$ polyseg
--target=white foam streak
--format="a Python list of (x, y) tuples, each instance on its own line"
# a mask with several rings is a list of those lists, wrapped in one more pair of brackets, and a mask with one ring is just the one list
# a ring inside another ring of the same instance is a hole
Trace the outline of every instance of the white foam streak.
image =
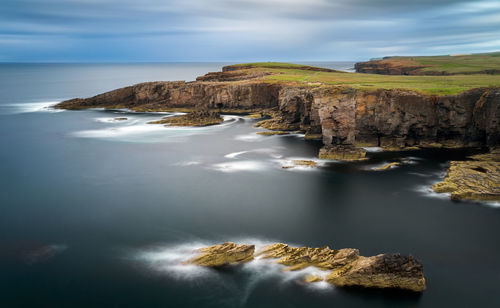
[[(193, 242), (177, 245), (155, 247), (148, 250), (136, 252), (133, 257), (133, 260), (138, 261), (144, 264), (148, 270), (162, 274), (178, 280), (194, 280), (202, 278), (209, 278), (211, 283), (218, 283), (225, 285), (217, 270), (194, 265), (182, 264), (197, 255), (197, 250), (203, 247), (214, 245), (214, 243)], [(271, 279), (278, 278), (283, 284), (292, 283), (300, 283), (309, 288), (320, 290), (330, 290), (335, 288), (326, 282), (308, 283), (304, 282), (304, 278), (308, 275), (318, 276), (325, 278), (329, 271), (324, 271), (315, 267), (310, 267), (297, 271), (285, 271), (286, 267), (280, 264), (276, 263), (276, 259), (266, 259), (257, 257), (253, 260), (233, 268), (236, 271), (241, 271), (250, 276), (247, 279), (247, 283), (244, 287), (244, 294), (242, 300), (245, 301), (259, 282)], [(256, 253), (266, 246), (277, 242), (273, 241), (251, 238), (245, 239), (238, 239), (231, 241), (237, 243), (254, 244)]]
[(243, 154), (250, 152), (248, 151), (239, 151), (241, 152), (236, 152), (230, 153), (226, 155), (223, 156), (226, 158), (235, 158), (240, 155)]
[[(166, 126), (157, 124), (148, 124), (151, 118), (144, 120), (136, 117), (133, 121), (122, 121), (109, 117), (95, 119), (103, 123), (111, 123), (113, 126), (100, 129), (86, 130), (71, 133), (73, 137), (86, 138), (94, 138), (109, 139), (121, 141), (142, 142), (181, 142), (185, 140), (184, 138), (193, 135), (205, 134), (218, 129), (225, 128), (237, 122), (238, 116), (224, 116), (224, 122), (220, 124), (211, 126), (199, 127)], [(175, 116), (181, 113), (170, 113), (166, 116)]]
[(56, 109), (52, 107), (60, 102), (58, 101), (52, 101), (48, 102), (25, 103), (5, 104), (0, 104), (0, 114), (19, 114), (23, 113), (44, 112), (61, 112), (65, 110), (60, 109)]
[(213, 164), (210, 168), (214, 170), (228, 173), (232, 172), (247, 171), (259, 171), (267, 169), (266, 167), (266, 163), (264, 162), (252, 160), (248, 160), (246, 161), (240, 161), (228, 162)]
[(424, 196), (433, 198), (444, 199), (449, 199), (451, 195), (450, 193), (437, 193), (433, 190), (432, 189), (433, 184), (438, 183), (436, 182), (433, 183), (428, 185), (422, 185), (415, 188), (415, 192), (416, 191), (425, 195)]
[(380, 147), (363, 147), (363, 149), (364, 149), (368, 152), (381, 152), (384, 150)]
[(255, 134), (256, 133), (252, 133), (250, 134), (238, 135), (234, 137), (235, 140), (247, 142), (256, 142), (261, 141), (263, 140), (263, 136)]

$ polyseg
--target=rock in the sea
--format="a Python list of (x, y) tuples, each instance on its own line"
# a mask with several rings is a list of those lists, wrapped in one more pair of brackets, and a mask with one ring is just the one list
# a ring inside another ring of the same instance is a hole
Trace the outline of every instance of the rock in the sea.
[(366, 149), (350, 146), (334, 146), (332, 147), (324, 147), (320, 149), (319, 155), (318, 155), (320, 159), (325, 159), (336, 160), (349, 161), (366, 160)]
[(343, 266), (351, 260), (356, 260), (359, 256), (359, 251), (356, 249), (349, 249), (333, 250), (325, 246), (320, 248), (300, 247), (292, 247), (286, 244), (281, 243), (277, 243), (265, 247), (255, 255), (264, 258), (279, 258), (277, 263), (288, 266), (287, 270), (297, 270), (312, 266), (322, 269), (333, 269), (340, 266)]
[(312, 168), (317, 166), (317, 164), (315, 161), (309, 160), (294, 160), (292, 161), (293, 165), (288, 165), (281, 167), (284, 169), (286, 169), (293, 168), (297, 166), (308, 167)]
[(216, 267), (247, 262), (253, 260), (254, 251), (256, 246), (252, 245), (236, 244), (231, 242), (227, 242), (222, 244), (207, 247), (198, 250), (199, 254), (195, 257), (185, 262), (185, 264), (191, 264), (208, 267)]
[(385, 165), (381, 167), (375, 168), (372, 170), (380, 171), (384, 171), (400, 165), (402, 164), (399, 162), (390, 162), (392, 163), (385, 164)]
[(435, 192), (440, 193), (450, 193), (453, 200), (472, 200), (495, 201), (500, 201), (500, 149), (496, 149), (487, 154), (482, 154), (471, 156), (472, 160), (464, 161), (451, 161), (447, 174), (443, 181), (436, 184), (432, 187)]
[(164, 124), (167, 126), (204, 126), (215, 125), (223, 122), (223, 118), (221, 117), (219, 112), (209, 109), (205, 106), (199, 106), (197, 109), (185, 115), (177, 116), (166, 117), (162, 119), (157, 121), (152, 121), (148, 124)]
[[(314, 267), (326, 272), (324, 276), (318, 275), (308, 275), (303, 280), (311, 283), (325, 280), (336, 286), (357, 286), (379, 288), (391, 288), (409, 290), (419, 292), (425, 290), (425, 281), (422, 264), (410, 256), (402, 256), (398, 254), (383, 254), (371, 257), (364, 257), (359, 255), (359, 250), (350, 248), (337, 250), (326, 247), (315, 248), (305, 247), (292, 247), (283, 243), (277, 243), (266, 246), (256, 253), (255, 257), (263, 259), (276, 259), (276, 263), (286, 266), (284, 271), (292, 271), (299, 270), (309, 267)], [(244, 263), (254, 259), (254, 245), (237, 244), (229, 242), (223, 244), (207, 247), (199, 250), (199, 255), (184, 263), (210, 267), (219, 267), (224, 265)]]
[(425, 279), (423, 273), (423, 266), (411, 256), (402, 256), (398, 254), (380, 254), (380, 255), (369, 257), (359, 257), (358, 259), (342, 268), (332, 271), (332, 273), (326, 277), (326, 281), (337, 286), (355, 286), (384, 288), (394, 288), (421, 292), (425, 289), (426, 285)]

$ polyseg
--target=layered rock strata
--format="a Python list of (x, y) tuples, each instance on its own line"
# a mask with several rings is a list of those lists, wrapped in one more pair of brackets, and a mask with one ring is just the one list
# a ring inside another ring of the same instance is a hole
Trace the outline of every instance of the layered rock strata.
[(470, 160), (462, 161), (451, 161), (446, 176), (443, 181), (436, 184), (432, 187), (435, 192), (442, 193), (449, 193), (452, 199), (457, 200), (474, 200), (495, 201), (500, 202), (500, 148), (492, 150), (490, 153), (471, 156)]
[(312, 283), (323, 280), (336, 286), (357, 286), (373, 288), (384, 288), (401, 289), (419, 292), (423, 291), (426, 287), (422, 264), (410, 256), (402, 256), (398, 254), (382, 254), (370, 257), (359, 256), (359, 250), (350, 248), (337, 250), (326, 247), (315, 248), (305, 247), (292, 247), (286, 244), (280, 243), (269, 245), (254, 254), (254, 246), (228, 242), (223, 244), (211, 246), (199, 250), (199, 255), (184, 263), (210, 267), (217, 267), (248, 262), (255, 258), (272, 259), (277, 263), (285, 266), (284, 271), (291, 271), (299, 270), (309, 267), (314, 267), (326, 272), (324, 276), (306, 276), (304, 281)]
[(184, 264), (191, 264), (210, 267), (219, 267), (233, 264), (237, 264), (247, 262), (253, 260), (255, 248), (255, 245), (240, 245), (229, 242), (221, 244), (207, 247), (199, 249), (197, 256), (185, 262)]

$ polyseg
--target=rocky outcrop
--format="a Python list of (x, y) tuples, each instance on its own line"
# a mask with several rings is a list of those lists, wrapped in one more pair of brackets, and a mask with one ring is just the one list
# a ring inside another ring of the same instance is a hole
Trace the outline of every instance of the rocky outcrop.
[[(457, 95), (441, 96), (426, 95), (408, 90), (395, 89), (359, 90), (343, 86), (318, 85), (314, 86), (290, 84), (283, 82), (264, 82), (254, 76), (263, 72), (249, 70), (239, 71), (232, 67), (221, 73), (210, 73), (199, 79), (213, 81), (179, 82), (156, 82), (144, 83), (112, 91), (86, 99), (74, 99), (60, 103), (56, 108), (71, 109), (96, 108), (127, 108), (144, 111), (166, 111), (181, 108), (191, 111), (200, 106), (220, 111), (259, 112), (272, 118), (258, 122), (257, 126), (278, 131), (302, 131), (308, 136), (321, 136), (324, 146), (319, 156), (328, 159), (353, 160), (365, 159), (365, 151), (360, 147), (375, 146), (397, 151), (411, 147), (440, 147), (497, 146), (500, 142), (500, 88), (480, 88), (467, 91)], [(237, 81), (224, 81), (232, 78), (245, 78)]]
[(165, 126), (204, 126), (215, 125), (223, 122), (223, 118), (221, 117), (220, 113), (214, 110), (210, 110), (205, 106), (199, 106), (193, 111), (185, 115), (176, 116), (172, 116), (166, 117), (160, 120), (148, 122), (150, 124), (165, 124)]
[(417, 292), (423, 291), (426, 287), (422, 264), (410, 256), (402, 256), (398, 254), (382, 254), (370, 257), (359, 256), (359, 250), (350, 248), (337, 250), (326, 247), (315, 248), (305, 247), (292, 247), (286, 244), (278, 243), (269, 245), (254, 254), (254, 245), (240, 245), (229, 242), (223, 244), (211, 246), (200, 250), (198, 256), (185, 262), (185, 264), (193, 264), (202, 266), (213, 267), (250, 262), (253, 258), (272, 259), (277, 263), (285, 266), (284, 271), (295, 271), (310, 267), (314, 267), (324, 271), (325, 276), (306, 276), (304, 281), (312, 283), (324, 280), (338, 287), (351, 286), (358, 286), (372, 288), (388, 288), (409, 290)]
[(380, 254), (380, 255), (369, 257), (359, 257), (353, 262), (339, 269), (334, 271), (326, 277), (326, 281), (337, 286), (356, 286), (385, 288), (395, 288), (420, 292), (424, 290), (426, 285), (423, 273), (423, 266), (411, 256), (402, 256), (398, 254)]
[(500, 202), (500, 148), (492, 150), (490, 153), (475, 155), (470, 157), (471, 160), (463, 161), (451, 161), (446, 176), (443, 181), (436, 184), (432, 187), (435, 192), (442, 193), (449, 193), (452, 199), (457, 200), (473, 200), (496, 201)]
[(198, 250), (198, 254), (199, 255), (183, 263), (209, 267), (218, 267), (247, 262), (253, 260), (254, 253), (255, 249), (255, 245), (241, 245), (229, 242), (204, 248)]

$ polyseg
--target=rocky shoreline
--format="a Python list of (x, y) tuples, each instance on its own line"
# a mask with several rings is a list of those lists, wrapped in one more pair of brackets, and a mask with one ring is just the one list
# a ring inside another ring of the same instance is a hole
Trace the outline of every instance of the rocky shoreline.
[(280, 73), (272, 70), (254, 69), (244, 66), (224, 67), (222, 72), (210, 73), (192, 82), (177, 81), (173, 82), (148, 82), (111, 91), (89, 98), (78, 98), (59, 103), (55, 108), (76, 110), (90, 108), (126, 108), (137, 111), (182, 111), (191, 113), (180, 117), (169, 117), (154, 123), (173, 125), (212, 125), (221, 122), (219, 114), (224, 112), (253, 113), (255, 118), (268, 117), (255, 125), (273, 131), (265, 134), (285, 134), (293, 130), (305, 133), (306, 138), (321, 139), (324, 145), (319, 154), (319, 158), (350, 161), (367, 159), (364, 147), (380, 147), (386, 151), (398, 151), (430, 147), (460, 148), (465, 147), (497, 147), (500, 143), (500, 88), (477, 88), (454, 95), (428, 95), (405, 89), (388, 89), (362, 90), (340, 85), (270, 82), (261, 77)]
[(382, 254), (370, 257), (359, 256), (359, 250), (350, 248), (337, 250), (326, 247), (315, 248), (303, 247), (292, 247), (286, 244), (278, 243), (269, 245), (256, 252), (254, 245), (227, 243), (210, 246), (198, 250), (195, 257), (185, 261), (184, 265), (191, 264), (207, 267), (217, 268), (250, 262), (256, 259), (269, 259), (284, 266), (283, 271), (295, 271), (304, 269), (308, 267), (314, 267), (324, 272), (324, 275), (309, 275), (304, 277), (304, 281), (310, 283), (325, 281), (335, 286), (342, 287), (354, 286), (370, 288), (400, 289), (418, 292), (422, 292), (426, 287), (422, 264), (411, 256), (402, 256), (398, 254)]

